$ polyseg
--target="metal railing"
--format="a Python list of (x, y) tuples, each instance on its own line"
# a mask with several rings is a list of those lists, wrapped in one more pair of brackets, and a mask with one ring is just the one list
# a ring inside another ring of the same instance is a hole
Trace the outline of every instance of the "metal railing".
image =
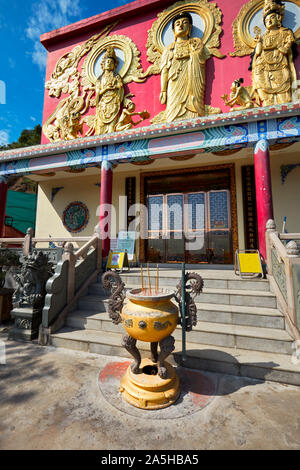
[[(266, 227), (266, 247), (267, 255), (268, 277), (270, 281), (271, 290), (275, 293), (283, 313), (284, 313), (290, 332), (296, 340), (300, 340), (300, 250), (296, 241), (300, 239), (300, 233), (280, 233), (276, 231), (276, 226), (274, 220), (268, 220)], [(283, 241), (289, 241), (285, 245)]]

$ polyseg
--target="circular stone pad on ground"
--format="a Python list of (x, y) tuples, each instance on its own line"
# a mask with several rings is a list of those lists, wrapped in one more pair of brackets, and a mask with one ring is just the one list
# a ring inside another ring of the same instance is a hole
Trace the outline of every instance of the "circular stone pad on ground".
[(107, 364), (100, 372), (98, 380), (100, 390), (106, 400), (113, 406), (123, 412), (136, 417), (150, 417), (153, 419), (173, 419), (183, 417), (198, 412), (210, 404), (217, 392), (217, 376), (207, 373), (181, 367), (174, 368), (180, 380), (180, 396), (174, 404), (162, 409), (154, 410), (148, 410), (140, 409), (126, 402), (119, 390), (120, 382), (131, 363), (130, 361), (124, 361), (122, 362), (112, 362)]

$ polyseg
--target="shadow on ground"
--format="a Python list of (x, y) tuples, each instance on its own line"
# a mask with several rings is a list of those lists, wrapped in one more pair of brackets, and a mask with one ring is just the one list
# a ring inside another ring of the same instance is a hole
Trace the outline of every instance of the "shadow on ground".
[[(25, 403), (33, 398), (38, 393), (34, 391), (24, 391), (24, 389), (29, 382), (40, 381), (42, 378), (57, 377), (57, 369), (54, 362), (46, 364), (42, 362), (42, 357), (48, 352), (44, 348), (35, 343), (18, 342), (7, 340), (7, 331), (3, 329), (0, 335), (0, 340), (5, 342), (5, 364), (0, 364), (0, 405)], [(12, 393), (17, 388), (21, 388), (20, 392)]]
[[(279, 365), (274, 362), (257, 362), (245, 364), (241, 364), (235, 357), (222, 351), (206, 349), (204, 350), (191, 350), (187, 351), (187, 356), (186, 361), (182, 361), (182, 353), (174, 353), (173, 356), (178, 367), (177, 370), (179, 376), (185, 384), (185, 389), (195, 393), (199, 393), (199, 386), (201, 389), (201, 393), (210, 395), (211, 391), (210, 387), (206, 388), (205, 384), (196, 380), (197, 374), (200, 371), (214, 373), (218, 373), (226, 375), (227, 379), (222, 385), (215, 390), (214, 394), (222, 396), (230, 394), (246, 386), (260, 384), (266, 380), (266, 376), (272, 368)], [(260, 379), (248, 377), (243, 371), (243, 367), (254, 368), (259, 368)], [(219, 370), (212, 369), (212, 363), (219, 363)], [(199, 360), (203, 367), (199, 370)], [(182, 371), (189, 371), (188, 374)], [(196, 368), (195, 363), (198, 363)]]

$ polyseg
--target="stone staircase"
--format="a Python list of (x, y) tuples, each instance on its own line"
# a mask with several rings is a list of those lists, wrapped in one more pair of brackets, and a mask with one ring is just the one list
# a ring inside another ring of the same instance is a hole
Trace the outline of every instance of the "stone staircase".
[[(286, 383), (300, 385), (300, 364), (294, 364), (292, 360), (294, 341), (286, 329), (285, 320), (277, 305), (276, 296), (270, 291), (269, 280), (263, 279), (241, 280), (232, 270), (200, 269), (196, 267), (186, 270), (198, 272), (204, 279), (203, 293), (195, 299), (198, 311), (198, 322), (196, 327), (186, 335), (186, 361), (182, 363), (181, 330), (178, 326), (173, 335), (176, 339), (176, 350), (168, 360), (172, 363), (182, 364), (187, 367)], [(130, 357), (126, 350), (121, 346), (122, 336), (124, 332), (122, 325), (114, 325), (107, 314), (108, 296), (102, 287), (99, 278), (98, 283), (90, 285), (88, 292), (79, 301), (75, 310), (69, 313), (65, 327), (56, 333), (51, 335), (50, 342), (53, 346), (80, 350), (92, 353), (115, 356)], [(160, 287), (175, 289), (181, 277), (181, 269), (160, 269)], [(141, 288), (139, 270), (134, 269), (120, 275), (127, 288)], [(138, 346), (143, 356), (149, 356), (150, 352), (149, 343), (138, 342)], [(155, 269), (153, 276), (157, 275)]]

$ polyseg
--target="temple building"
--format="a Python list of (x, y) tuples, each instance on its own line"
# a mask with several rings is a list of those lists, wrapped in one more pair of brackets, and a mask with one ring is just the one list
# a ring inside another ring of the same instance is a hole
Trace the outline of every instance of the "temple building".
[[(11, 175), (28, 175), (39, 183), (35, 233), (36, 237), (92, 235), (100, 217), (100, 230), (108, 232), (103, 247), (105, 257), (120, 231), (138, 231), (136, 255), (139, 262), (233, 264), (236, 249), (256, 248), (265, 257), (264, 231), (267, 219), (275, 219), (278, 228), (286, 217), (289, 232), (299, 230), (300, 172), (299, 145), (299, 104), (298, 81), (300, 61), (297, 57), (297, 43), (300, 37), (300, 0), (284, 2), (272, 0), (237, 0), (229, 5), (226, 0), (215, 3), (205, 0), (171, 2), (162, 0), (138, 0), (127, 5), (42, 35), (41, 42), (48, 52), (44, 102), (42, 142), (40, 146), (2, 152), (0, 157), (1, 193), (6, 192), (6, 179)], [(5, 197), (1, 197), (1, 221), (3, 225)], [(111, 214), (104, 210), (104, 204), (112, 204)]]
[[(104, 354), (120, 354), (121, 337), (106, 316), (101, 276), (114, 250), (126, 258), (119, 245), (135, 240), (131, 260), (134, 268), (122, 278), (128, 288), (143, 285), (142, 266), (155, 269), (158, 293), (158, 270), (162, 270), (160, 287), (176, 286), (181, 264), (202, 274), (204, 289), (186, 331), (197, 323), (196, 312), (200, 308), (197, 327), (191, 336), (186, 363), (192, 367), (300, 384), (299, 352), (300, 336), (300, 236), (299, 215), (300, 193), (300, 60), (297, 49), (300, 38), (300, 0), (216, 0), (137, 0), (123, 6), (42, 35), (41, 42), (47, 51), (47, 59), (41, 145), (0, 152), (0, 238), (4, 232), (8, 180), (12, 176), (27, 176), (38, 183), (36, 225), (26, 235), (23, 247), (25, 264), (13, 300), (18, 306), (11, 311), (16, 323), (11, 337), (29, 340), (39, 337), (39, 342)], [(234, 271), (237, 254), (254, 249), (262, 271), (259, 279), (243, 278)], [(55, 247), (58, 258), (54, 277), (45, 253), (34, 248)], [(129, 336), (122, 343), (129, 352), (139, 358)], [(114, 323), (120, 321), (120, 313), (108, 312)], [(173, 350), (174, 340), (168, 335), (168, 354)], [(131, 318), (123, 322), (129, 329), (132, 325)], [(157, 329), (164, 329), (168, 323), (158, 323)], [(147, 322), (141, 320), (141, 328), (146, 328)], [(186, 343), (184, 336), (178, 350)], [(203, 285), (198, 283), (198, 295)]]

